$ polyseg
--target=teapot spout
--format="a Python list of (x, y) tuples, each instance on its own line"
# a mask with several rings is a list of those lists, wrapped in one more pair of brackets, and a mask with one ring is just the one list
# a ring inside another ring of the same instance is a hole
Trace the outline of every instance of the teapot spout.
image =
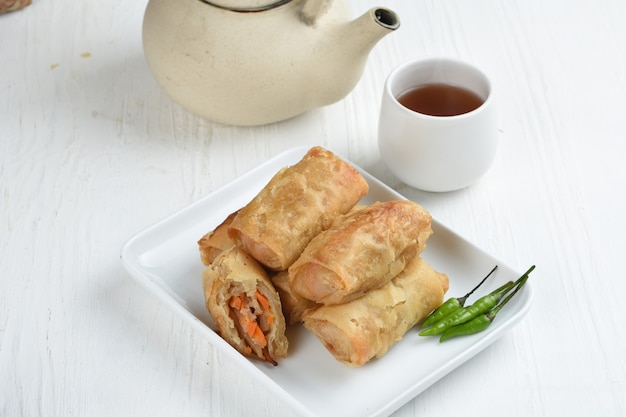
[(345, 29), (345, 34), (346, 44), (351, 45), (354, 51), (368, 52), (373, 48), (376, 43), (386, 35), (394, 31), (400, 27), (400, 20), (396, 13), (388, 9), (379, 7), (377, 8), (372, 8), (361, 16), (349, 23)]
[(400, 27), (400, 21), (396, 13), (388, 9), (379, 7), (379, 8), (370, 9), (365, 15), (365, 16), (369, 15), (370, 19), (377, 23), (382, 29), (389, 31), (394, 31)]

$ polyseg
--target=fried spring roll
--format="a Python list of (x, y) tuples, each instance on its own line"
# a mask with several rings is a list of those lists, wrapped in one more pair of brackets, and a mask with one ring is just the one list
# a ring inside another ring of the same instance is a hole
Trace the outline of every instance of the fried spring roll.
[(359, 299), (344, 304), (316, 307), (303, 314), (303, 325), (318, 337), (324, 345), (337, 360), (351, 367), (361, 366), (373, 358), (378, 358), (385, 354), (394, 344), (400, 340), (408, 330), (420, 322), (433, 310), (442, 304), (445, 293), (448, 289), (448, 276), (434, 271), (420, 256), (411, 260), (403, 271), (383, 287), (369, 292)]
[(296, 259), (312, 238), (329, 227), (335, 217), (350, 210), (368, 191), (368, 184), (358, 171), (329, 151), (319, 147), (313, 147), (297, 164), (280, 170), (251, 202), (246, 205), (234, 219), (229, 229), (230, 234), (244, 250), (268, 268), (275, 271), (286, 270)]
[(237, 214), (238, 211), (231, 214), (218, 226), (213, 230), (205, 234), (198, 242), (199, 250), (202, 263), (206, 266), (209, 266), (220, 253), (235, 245), (234, 241), (228, 234), (228, 228)]
[(287, 323), (291, 325), (301, 322), (302, 313), (307, 310), (316, 305), (314, 302), (304, 298), (293, 292), (289, 284), (288, 273), (287, 271), (282, 271), (274, 275), (271, 279), (280, 296), (283, 312)]
[(216, 323), (223, 338), (245, 356), (256, 357), (276, 365), (278, 360), (286, 356), (288, 348), (288, 341), (285, 335), (286, 326), (279, 297), (262, 266), (242, 250), (234, 246), (220, 254), (203, 272), (203, 285), (207, 309)]
[(298, 259), (289, 269), (289, 279), (292, 290), (303, 297), (322, 304), (339, 304), (358, 298), (368, 291), (382, 286), (404, 269), (407, 262), (421, 252), (425, 247), (425, 242), (432, 232), (430, 214), (418, 204), (407, 200), (378, 202), (368, 206), (358, 206), (345, 215), (337, 218), (332, 227), (316, 236), (309, 244)]

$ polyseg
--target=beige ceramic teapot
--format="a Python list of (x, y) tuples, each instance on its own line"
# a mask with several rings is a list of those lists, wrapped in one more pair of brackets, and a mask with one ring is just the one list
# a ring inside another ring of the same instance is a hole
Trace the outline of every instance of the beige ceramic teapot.
[(394, 12), (383, 8), (372, 9), (354, 20), (350, 20), (345, 0), (149, 0), (143, 21), (143, 46), (148, 66), (158, 83), (173, 100), (188, 110), (207, 119), (230, 125), (258, 125), (284, 120), (313, 108), (330, 104), (343, 98), (352, 90), (360, 78), (369, 52), (383, 36), (399, 27), (399, 20)]

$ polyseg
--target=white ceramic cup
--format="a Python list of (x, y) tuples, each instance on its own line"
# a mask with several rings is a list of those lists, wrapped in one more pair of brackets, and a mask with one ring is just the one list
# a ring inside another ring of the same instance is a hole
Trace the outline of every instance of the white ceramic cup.
[[(394, 175), (409, 186), (426, 191), (443, 192), (457, 190), (473, 184), (487, 172), (495, 157), (498, 143), (497, 126), (492, 86), (488, 77), (472, 65), (453, 59), (436, 58), (425, 60), (415, 60), (404, 63), (392, 71), (387, 78), (382, 99), (378, 130), (378, 142), (381, 158)], [(469, 89), (483, 99), (482, 105), (473, 111), (453, 116), (433, 116), (419, 113), (403, 106), (396, 98), (408, 90), (428, 83), (446, 83)]]

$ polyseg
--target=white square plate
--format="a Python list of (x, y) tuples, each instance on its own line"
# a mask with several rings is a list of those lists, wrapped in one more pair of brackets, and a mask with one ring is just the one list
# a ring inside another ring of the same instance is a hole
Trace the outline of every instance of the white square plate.
[[(217, 335), (215, 326), (206, 310), (201, 283), (202, 269), (197, 244), (200, 237), (220, 224), (226, 216), (248, 203), (280, 168), (298, 162), (309, 148), (299, 147), (281, 154), (225, 186), (131, 238), (123, 247), (121, 253), (122, 262), (135, 279), (205, 336), (210, 343), (289, 404), (300, 414), (306, 416), (380, 417), (389, 415), (441, 378), (491, 344), (522, 319), (529, 309), (532, 299), (532, 289), (530, 283), (506, 305), (490, 328), (480, 334), (458, 338), (440, 344), (437, 337), (419, 337), (417, 328), (411, 330), (383, 357), (358, 368), (351, 368), (336, 361), (316, 337), (300, 326), (289, 328), (290, 353), (275, 367), (264, 362), (246, 359)], [(508, 280), (515, 280), (521, 275), (464, 239), (434, 219), (432, 227), (434, 232), (427, 242), (427, 248), (422, 255), (435, 269), (449, 275), (450, 287), (446, 297), (459, 297), (465, 294), (497, 264), (499, 268), (474, 297), (485, 294)], [(364, 171), (360, 170), (371, 188), (362, 203), (370, 203), (405, 198)]]

